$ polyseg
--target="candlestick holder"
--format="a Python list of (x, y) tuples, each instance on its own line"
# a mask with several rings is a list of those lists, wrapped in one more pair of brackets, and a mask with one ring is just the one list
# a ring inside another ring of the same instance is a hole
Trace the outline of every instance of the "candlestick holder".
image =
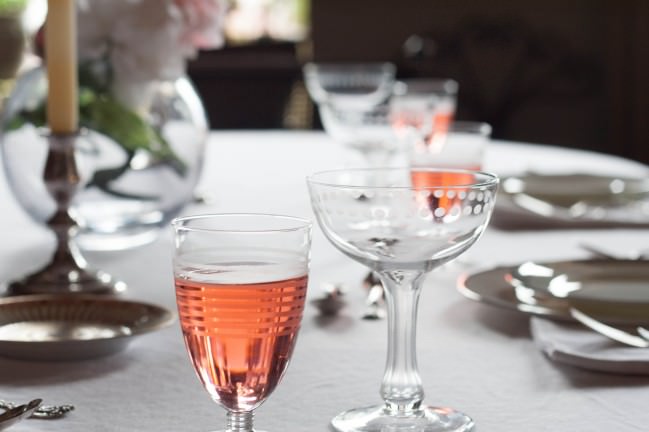
[[(42, 175), (42, 185), (34, 186), (35, 181), (25, 181), (29, 186), (20, 185), (20, 174), (14, 172), (10, 183), (18, 200), (32, 217), (39, 222), (44, 222), (54, 232), (57, 242), (56, 248), (51, 260), (45, 267), (19, 281), (11, 283), (8, 287), (7, 295), (35, 294), (39, 293), (56, 294), (82, 293), (87, 294), (115, 294), (124, 290), (127, 286), (122, 282), (114, 280), (110, 275), (102, 271), (92, 271), (87, 268), (87, 263), (74, 243), (73, 239), (78, 229), (78, 225), (72, 215), (71, 206), (74, 196), (87, 180), (81, 175), (81, 171), (77, 165), (78, 149), (81, 133), (63, 134), (44, 133), (46, 149), (37, 149), (31, 156), (38, 159), (39, 153), (44, 160)], [(34, 193), (29, 193), (30, 186)]]

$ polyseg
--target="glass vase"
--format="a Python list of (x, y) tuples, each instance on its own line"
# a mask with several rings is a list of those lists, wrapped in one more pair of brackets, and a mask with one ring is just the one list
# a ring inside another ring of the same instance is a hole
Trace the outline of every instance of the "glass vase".
[[(161, 227), (165, 227), (193, 197), (194, 189), (201, 173), (204, 150), (209, 128), (202, 102), (191, 83), (185, 76), (176, 80), (150, 82), (133, 89), (132, 96), (146, 102), (135, 108), (128, 107), (97, 88), (80, 87), (80, 122), (83, 138), (75, 150), (75, 157), (81, 178), (79, 189), (68, 212), (78, 226), (75, 242), (81, 250), (120, 250), (146, 244), (156, 239)], [(37, 222), (44, 223), (51, 216), (50, 202), (42, 178), (48, 144), (42, 129), (46, 125), (45, 104), (48, 83), (44, 69), (38, 68), (25, 74), (19, 79), (2, 115), (0, 140), (5, 171), (16, 199)]]

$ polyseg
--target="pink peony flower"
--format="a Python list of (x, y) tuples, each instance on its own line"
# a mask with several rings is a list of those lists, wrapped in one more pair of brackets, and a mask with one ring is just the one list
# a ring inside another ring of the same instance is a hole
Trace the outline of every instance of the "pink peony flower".
[(224, 41), (222, 30), (224, 25), (225, 5), (219, 0), (174, 0), (175, 5), (178, 7), (184, 18), (185, 26), (182, 36), (182, 40), (189, 46), (193, 48), (204, 49), (217, 48), (223, 45)]

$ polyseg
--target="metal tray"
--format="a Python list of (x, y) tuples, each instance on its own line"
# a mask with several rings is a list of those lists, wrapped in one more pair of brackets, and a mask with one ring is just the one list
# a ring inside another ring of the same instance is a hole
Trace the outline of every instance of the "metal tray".
[(26, 360), (66, 361), (73, 360), (82, 360), (110, 355), (124, 350), (134, 337), (163, 328), (173, 322), (175, 316), (169, 310), (154, 305), (111, 297), (88, 295), (31, 295), (0, 298), (0, 356)]

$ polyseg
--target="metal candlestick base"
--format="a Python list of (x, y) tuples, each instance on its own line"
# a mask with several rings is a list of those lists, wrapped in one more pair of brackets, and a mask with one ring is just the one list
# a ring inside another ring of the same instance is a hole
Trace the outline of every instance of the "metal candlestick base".
[(94, 272), (86, 269), (87, 264), (72, 241), (77, 228), (76, 222), (68, 215), (72, 200), (81, 182), (75, 159), (75, 146), (80, 134), (48, 135), (48, 151), (43, 176), (43, 180), (47, 191), (56, 205), (56, 211), (47, 221), (48, 227), (52, 229), (57, 239), (56, 250), (49, 264), (39, 271), (9, 285), (7, 295), (38, 294), (68, 294), (72, 293), (93, 294), (114, 294), (124, 291), (127, 286), (122, 282), (116, 281), (108, 274), (100, 271)]
[(94, 271), (86, 270), (86, 261), (78, 254), (72, 251), (75, 247), (69, 243), (69, 247), (63, 246), (67, 243), (57, 234), (58, 244), (53, 258), (47, 266), (21, 280), (12, 283), (8, 286), (7, 294), (11, 296), (15, 295), (34, 294), (78, 293), (89, 294), (116, 294), (124, 291), (127, 287), (123, 282), (114, 280), (112, 276), (102, 271)]

